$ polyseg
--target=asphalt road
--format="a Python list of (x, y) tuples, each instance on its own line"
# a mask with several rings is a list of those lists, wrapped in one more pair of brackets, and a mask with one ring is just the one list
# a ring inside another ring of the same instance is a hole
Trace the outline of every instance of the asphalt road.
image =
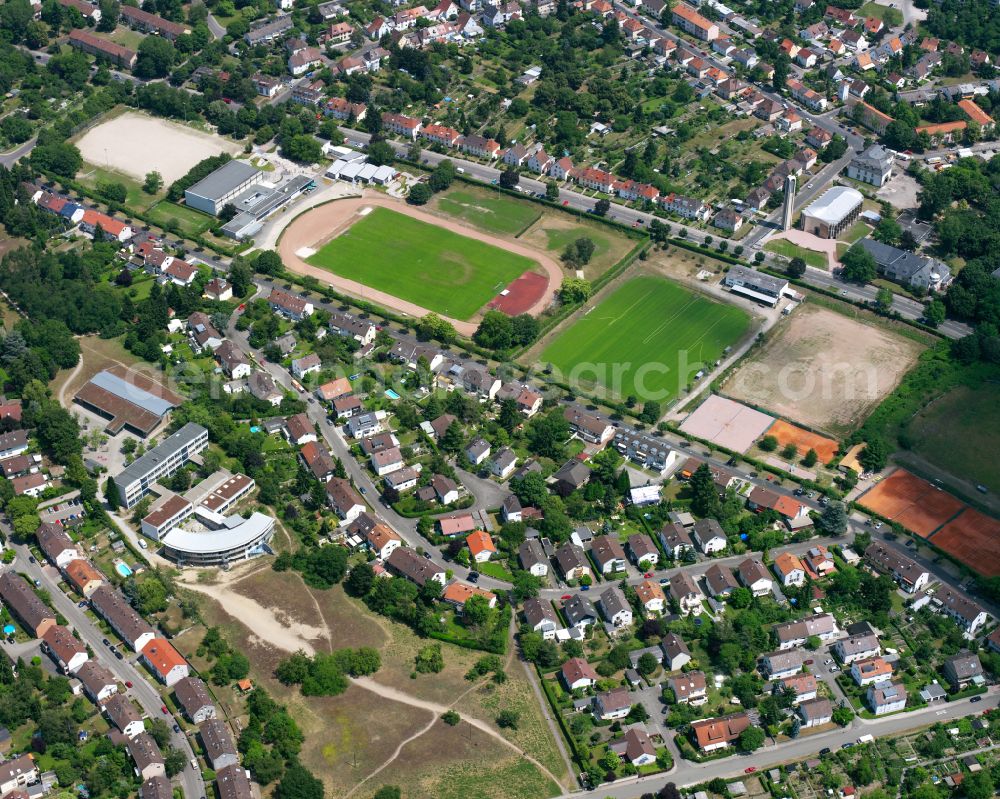
[[(95, 659), (108, 669), (120, 683), (132, 682), (132, 687), (126, 691), (129, 697), (136, 700), (150, 719), (163, 718), (172, 726), (175, 720), (170, 716), (164, 716), (161, 710), (164, 704), (159, 692), (144, 669), (133, 664), (139, 658), (122, 643), (115, 644), (125, 657), (121, 660), (116, 659), (102, 642), (105, 636), (92, 619), (60, 588), (61, 578), (55, 566), (29, 562), (30, 550), (25, 544), (18, 544), (13, 546), (18, 555), (17, 570), (40, 581), (51, 597), (55, 608), (79, 634), (81, 639), (90, 647)], [(190, 761), (195, 755), (189, 740), (184, 734), (171, 732), (171, 744), (184, 752), (187, 765), (178, 777), (183, 788), (186, 799), (201, 799), (206, 796), (206, 788), (199, 769), (190, 767)], [(114, 642), (115, 636), (107, 636)]]
[(727, 779), (740, 777), (751, 767), (758, 771), (817, 755), (824, 748), (837, 749), (848, 743), (855, 743), (859, 736), (869, 734), (879, 737), (895, 735), (924, 726), (981, 712), (998, 706), (998, 688), (994, 687), (978, 704), (967, 699), (874, 720), (855, 719), (849, 727), (803, 736), (795, 740), (765, 747), (748, 756), (735, 756), (702, 764), (685, 761), (679, 761), (670, 772), (641, 779), (631, 778), (611, 784), (606, 784), (590, 791), (578, 791), (562, 795), (561, 799), (632, 799), (646, 792), (656, 792), (670, 781), (681, 787), (702, 783), (718, 777)]

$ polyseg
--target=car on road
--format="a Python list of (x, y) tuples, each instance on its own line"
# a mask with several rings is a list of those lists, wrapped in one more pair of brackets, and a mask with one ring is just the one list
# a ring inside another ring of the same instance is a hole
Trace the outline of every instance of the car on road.
[(562, 204), (564, 205), (562, 206), (567, 206), (569, 205), (569, 201), (568, 200), (564, 200)]
[(824, 755), (832, 753), (831, 752), (831, 748), (829, 747), (825, 747), (819, 751), (820, 756)]
[(479, 572), (474, 571), (470, 571), (468, 578), (470, 582), (474, 583), (478, 583), (480, 576)]
[(829, 667), (829, 671), (832, 672), (838, 672), (840, 671), (840, 667), (835, 664)]
[(665, 585), (669, 584), (670, 580), (667, 578), (661, 578), (659, 581), (660, 585)]
[(644, 578), (649, 579), (653, 577), (653, 572), (648, 572), (644, 574)]
[(814, 661), (811, 659), (804, 661), (804, 665), (809, 666), (813, 665)]
[(148, 547), (144, 539), (140, 539), (139, 538), (138, 543), (141, 549), (146, 550)]
[(161, 709), (160, 709), (162, 714), (167, 715), (170, 713), (165, 705), (161, 705)]
[(126, 681), (125, 684), (127, 688), (131, 688), (133, 687), (133, 683), (130, 681)]
[(87, 606), (87, 602), (85, 601), (80, 601), (77, 603), (77, 607), (82, 608), (86, 608)]
[(31, 557), (30, 554), (28, 560), (30, 561), (28, 562), (33, 564), (36, 563), (36, 559), (32, 555)]
[(974, 696), (970, 699), (970, 703), (977, 703), (982, 701), (982, 696)]
[(172, 730), (173, 728), (174, 733), (180, 734), (181, 730), (181, 729), (178, 724), (174, 724)]
[(119, 660), (123, 660), (124, 657), (121, 652), (116, 650), (115, 652), (114, 650), (114, 656)]
[(580, 588), (581, 591), (589, 591), (591, 587), (590, 585), (582, 585)]
[(102, 643), (106, 646), (110, 647), (111, 645), (110, 641), (106, 638), (102, 638)]
[(359, 487), (360, 492), (362, 495), (366, 494), (366, 489), (364, 486), (360, 486), (362, 487)]
[(41, 587), (41, 582), (39, 579), (35, 579), (34, 582), (35, 587)]
[(745, 775), (746, 774), (751, 774), (757, 771), (755, 766), (750, 766), (744, 770)]
[(571, 599), (573, 595), (569, 594), (565, 594), (561, 596), (561, 600), (563, 601), (567, 601)]
[(846, 296), (848, 295), (848, 291), (845, 289), (841, 290), (841, 296)]
[(847, 742), (843, 744), (841, 748), (844, 749), (848, 749), (853, 747), (856, 745), (852, 742)]
[(428, 552), (423, 552), (423, 557), (428, 560), (432, 560), (432, 555)]

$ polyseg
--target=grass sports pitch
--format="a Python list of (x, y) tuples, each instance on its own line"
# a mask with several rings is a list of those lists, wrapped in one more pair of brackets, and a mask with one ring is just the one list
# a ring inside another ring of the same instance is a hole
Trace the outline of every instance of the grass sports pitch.
[(537, 266), (533, 260), (384, 208), (376, 208), (307, 259), (308, 263), (455, 319), (467, 320), (517, 276)]
[(711, 364), (749, 329), (750, 317), (743, 309), (710, 300), (664, 279), (643, 276), (625, 283), (565, 330), (542, 352), (541, 360), (561, 370), (560, 379), (579, 384), (585, 389), (606, 391), (621, 398), (634, 394), (641, 402), (645, 399), (669, 400), (676, 397), (702, 366)]

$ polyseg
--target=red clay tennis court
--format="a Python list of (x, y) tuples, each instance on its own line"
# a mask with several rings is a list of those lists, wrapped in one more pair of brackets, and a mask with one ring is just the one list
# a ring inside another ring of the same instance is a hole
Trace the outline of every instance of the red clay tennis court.
[(1000, 521), (985, 515), (971, 508), (968, 508), (930, 539), (936, 547), (950, 554), (980, 574), (991, 577), (1000, 575)]
[(886, 518), (899, 523), (919, 536), (926, 538), (960, 512), (966, 505), (946, 492), (938, 489), (928, 482), (903, 469), (899, 469), (863, 495), (859, 503)]
[(543, 296), (548, 284), (548, 279), (543, 275), (530, 271), (526, 271), (511, 283), (489, 303), (488, 308), (499, 310), (510, 316), (515, 316), (528, 311)]
[(839, 447), (838, 442), (807, 430), (785, 421), (779, 419), (767, 430), (767, 435), (775, 436), (782, 448), (788, 444), (795, 444), (800, 458), (811, 449), (816, 452), (820, 463), (827, 464), (834, 458)]

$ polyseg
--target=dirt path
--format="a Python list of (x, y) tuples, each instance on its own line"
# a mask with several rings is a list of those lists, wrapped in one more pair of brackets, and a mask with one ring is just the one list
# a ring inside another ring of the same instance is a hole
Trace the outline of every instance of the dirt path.
[[(380, 684), (368, 677), (352, 678), (352, 683), (372, 692), (383, 698), (387, 698), (401, 703), (431, 711), (438, 717), (450, 709), (451, 705), (443, 705), (414, 697), (393, 687)], [(477, 718), (462, 714), (462, 720), (512, 749), (530, 762), (557, 785), (561, 785), (560, 781), (542, 764), (526, 752), (505, 738), (487, 723)], [(467, 691), (455, 699), (455, 703), (464, 696)]]
[[(66, 399), (66, 393), (69, 386), (77, 377), (84, 366), (84, 358), (82, 352), (76, 364), (63, 382), (59, 390), (58, 397), (59, 404), (64, 408), (69, 408)], [(81, 341), (81, 350), (82, 348), (82, 339)]]
[[(235, 619), (243, 620), (253, 636), (268, 644), (283, 650), (293, 653), (300, 649), (311, 655), (316, 653), (315, 641), (325, 639), (329, 640), (329, 631), (292, 620), (287, 617), (279, 619), (273, 609), (265, 607), (257, 602), (232, 590), (234, 583), (218, 584), (202, 584), (194, 582), (188, 582), (182, 579), (181, 583), (185, 588), (210, 597), (220, 604), (225, 611)], [(240, 579), (250, 576), (245, 574)], [(247, 620), (253, 619), (252, 624)]]
[[(366, 194), (361, 197), (339, 200), (319, 207), (295, 219), (281, 234), (278, 250), (284, 263), (292, 272), (312, 276), (345, 292), (419, 318), (429, 313), (427, 309), (355, 281), (338, 276), (327, 270), (308, 264), (298, 253), (304, 249), (317, 250), (356, 221), (363, 209), (383, 207), (435, 226), (443, 226), (441, 217), (379, 194)], [(487, 234), (453, 220), (448, 220), (449, 229), (462, 235), (533, 260), (542, 268), (548, 278), (548, 285), (541, 297), (526, 313), (538, 315), (548, 306), (552, 294), (562, 282), (563, 269), (555, 259), (533, 247)], [(469, 335), (475, 332), (476, 323), (445, 317), (460, 334)]]

